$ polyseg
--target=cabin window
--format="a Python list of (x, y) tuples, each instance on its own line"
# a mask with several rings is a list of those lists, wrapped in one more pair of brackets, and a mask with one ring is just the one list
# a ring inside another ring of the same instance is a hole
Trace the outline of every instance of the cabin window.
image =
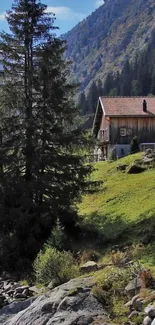
[(120, 136), (126, 136), (127, 133), (126, 128), (120, 128)]

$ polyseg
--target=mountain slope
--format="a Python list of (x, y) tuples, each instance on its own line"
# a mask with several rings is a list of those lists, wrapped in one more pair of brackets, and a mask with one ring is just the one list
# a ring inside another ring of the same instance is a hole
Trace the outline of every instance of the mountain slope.
[(121, 69), (126, 58), (131, 59), (141, 50), (145, 47), (149, 40), (153, 29), (155, 28), (155, 22), (153, 18), (155, 14), (155, 5), (154, 0), (106, 0), (105, 3), (94, 12), (65, 35), (63, 35), (63, 39), (67, 40), (68, 44), (68, 48), (66, 52), (66, 58), (72, 61), (72, 70), (77, 81), (82, 83), (81, 90), (85, 90), (89, 87), (93, 80), (103, 80), (106, 74), (111, 70)]

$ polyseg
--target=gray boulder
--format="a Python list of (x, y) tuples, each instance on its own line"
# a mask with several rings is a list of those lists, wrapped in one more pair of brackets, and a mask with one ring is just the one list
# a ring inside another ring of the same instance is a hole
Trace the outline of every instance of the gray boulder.
[(135, 295), (142, 286), (143, 285), (142, 280), (138, 277), (135, 278), (129, 282), (129, 283), (125, 288), (126, 292), (132, 296)]
[(132, 298), (132, 301), (131, 299), (133, 306), (135, 304), (138, 299), (139, 299), (140, 295), (138, 295), (140, 294), (136, 295)]
[(154, 150), (150, 148), (148, 148), (147, 150), (146, 148), (144, 155), (146, 156), (152, 154), (153, 154)]
[(87, 262), (80, 267), (80, 271), (83, 273), (85, 273), (95, 271), (98, 269), (98, 266), (96, 262), (92, 261), (89, 261)]
[(144, 310), (147, 315), (151, 318), (155, 318), (155, 306), (150, 306), (152, 305), (148, 306), (144, 309)]
[(20, 286), (15, 289), (15, 293), (23, 293), (24, 290), (29, 289), (29, 286)]
[(139, 315), (139, 313), (138, 312), (134, 310), (135, 311), (132, 311), (128, 317), (130, 319), (134, 318), (134, 317)]
[[(51, 291), (35, 299), (29, 307), (19, 312), (15, 316), (9, 314), (10, 318), (6, 322), (2, 322), (0, 317), (0, 324), (11, 325), (31, 325), (29, 324), (38, 325), (54, 325), (52, 324), (61, 325), (72, 325), (70, 324), (86, 325), (91, 324), (96, 321), (100, 318), (100, 324), (110, 324), (110, 320), (108, 320), (108, 316), (105, 309), (103, 307), (92, 294), (91, 290), (93, 285), (94, 280), (93, 277), (87, 277), (85, 278), (80, 278), (71, 280), (67, 283), (55, 288)], [(3, 315), (2, 310), (0, 315)]]
[(152, 321), (152, 319), (148, 316), (146, 316), (143, 321), (143, 325), (151, 325)]
[(133, 305), (137, 311), (143, 311), (143, 299), (139, 298), (140, 299), (137, 299)]
[(16, 301), (5, 306), (1, 309), (0, 310), (0, 324), (4, 324), (7, 319), (21, 311), (27, 308), (32, 304), (35, 299), (35, 297), (31, 298), (30, 298), (24, 301), (18, 301), (18, 302)]
[[(39, 295), (43, 293), (43, 290), (36, 287), (37, 286), (32, 286), (30, 287), (29, 288), (29, 292), (33, 294)], [(50, 288), (49, 287), (49, 289), (50, 289)]]

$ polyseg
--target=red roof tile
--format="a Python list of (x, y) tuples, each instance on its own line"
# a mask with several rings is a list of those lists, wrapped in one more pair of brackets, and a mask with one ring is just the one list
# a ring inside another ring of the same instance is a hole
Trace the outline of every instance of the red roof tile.
[[(148, 117), (153, 116), (155, 117), (155, 97), (149, 97), (145, 96), (147, 97), (100, 97), (100, 100), (101, 104), (106, 116), (150, 116)], [(143, 102), (145, 98), (147, 105), (147, 112), (143, 112)]]

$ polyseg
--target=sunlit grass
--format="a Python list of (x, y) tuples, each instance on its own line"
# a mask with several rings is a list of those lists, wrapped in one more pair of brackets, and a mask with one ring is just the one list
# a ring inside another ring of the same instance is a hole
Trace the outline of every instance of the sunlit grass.
[(139, 226), (138, 223), (144, 220), (148, 219), (148, 224), (155, 214), (155, 169), (150, 169), (140, 174), (128, 174), (125, 172), (117, 171), (117, 166), (120, 164), (130, 164), (136, 159), (142, 158), (142, 152), (137, 154), (128, 156), (112, 163), (104, 162), (99, 162), (95, 164), (95, 170), (92, 175), (92, 180), (103, 181), (103, 184), (95, 194), (88, 194), (84, 196), (80, 205), (79, 206), (79, 212), (84, 218), (88, 222), (96, 224), (101, 229), (103, 229), (107, 237), (116, 237), (125, 229), (133, 227), (137, 224), (137, 230)]

